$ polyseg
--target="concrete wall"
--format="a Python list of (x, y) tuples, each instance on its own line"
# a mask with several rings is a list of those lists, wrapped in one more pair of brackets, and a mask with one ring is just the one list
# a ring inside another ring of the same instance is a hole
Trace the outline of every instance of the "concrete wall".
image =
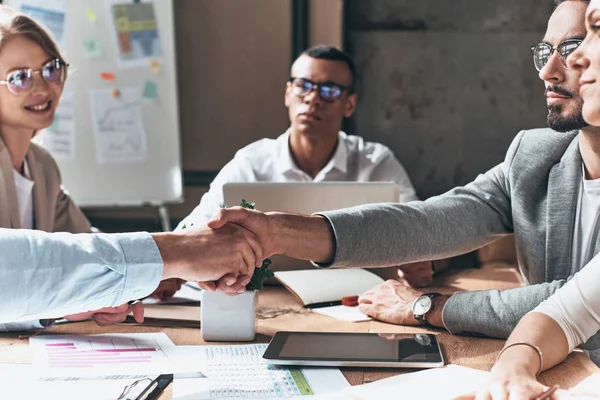
[(532, 63), (529, 47), (542, 39), (551, 9), (550, 0), (507, 0), (500, 2), (473, 0), (420, 0), (346, 0), (345, 5), (347, 50), (356, 57), (360, 77), (358, 109), (350, 125), (350, 130), (371, 140), (382, 142), (390, 147), (407, 169), (421, 197), (426, 198), (470, 181), (478, 174), (501, 162), (512, 139), (522, 129), (545, 126), (545, 104), (543, 86)]

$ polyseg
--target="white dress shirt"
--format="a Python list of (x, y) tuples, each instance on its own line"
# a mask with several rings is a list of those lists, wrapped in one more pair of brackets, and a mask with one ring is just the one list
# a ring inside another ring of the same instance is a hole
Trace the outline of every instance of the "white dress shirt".
[(339, 132), (338, 144), (333, 157), (314, 179), (299, 168), (294, 162), (290, 152), (289, 143), (290, 129), (276, 139), (261, 139), (239, 150), (231, 161), (225, 165), (211, 184), (208, 192), (203, 196), (199, 205), (178, 225), (177, 230), (186, 223), (206, 223), (224, 202), (222, 188), (225, 183), (266, 181), (273, 182), (290, 182), (355, 181), (359, 182), (382, 181), (394, 181), (400, 186), (400, 202), (418, 200), (415, 190), (404, 168), (389, 148), (381, 144), (367, 141), (360, 137)]
[(110, 306), (117, 306), (149, 295), (157, 288), (162, 275), (163, 264), (157, 245), (148, 233), (103, 234), (83, 234), (53, 233), (16, 229), (0, 229), (0, 315), (0, 322), (18, 322), (49, 318), (55, 318)]
[(17, 171), (13, 170), (16, 192), (20, 221), (21, 229), (34, 229), (33, 189), (34, 183), (30, 178), (31, 177), (26, 159), (24, 162), (24, 176)]

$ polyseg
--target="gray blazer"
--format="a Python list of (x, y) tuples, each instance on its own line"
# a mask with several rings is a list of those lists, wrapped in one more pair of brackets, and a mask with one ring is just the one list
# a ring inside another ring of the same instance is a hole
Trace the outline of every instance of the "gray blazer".
[[(425, 201), (405, 204), (380, 204), (322, 213), (331, 222), (337, 243), (336, 257), (332, 266), (363, 266), (394, 265), (422, 260), (450, 257), (474, 250), (509, 233), (514, 233), (519, 264), (523, 277), (531, 286), (499, 292), (495, 290), (459, 293), (452, 296), (443, 310), (443, 320), (448, 330), (453, 333), (470, 332), (506, 339), (521, 317), (563, 285), (571, 271), (574, 222), (580, 185), (582, 181), (582, 160), (579, 149), (577, 132), (560, 133), (546, 128), (519, 132), (509, 149), (505, 161), (477, 178), (471, 183)], [(587, 348), (600, 348), (600, 336), (596, 335), (586, 343)], [(600, 239), (595, 247), (595, 255), (600, 249)]]

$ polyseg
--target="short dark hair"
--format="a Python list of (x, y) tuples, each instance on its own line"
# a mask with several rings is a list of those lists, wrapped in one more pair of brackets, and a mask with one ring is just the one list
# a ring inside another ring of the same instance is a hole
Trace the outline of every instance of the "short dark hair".
[(552, 9), (555, 9), (561, 4), (567, 1), (577, 1), (587, 3), (589, 4), (590, 2), (590, 0), (554, 0), (554, 8)]
[(352, 83), (350, 87), (354, 91), (357, 78), (357, 73), (354, 61), (349, 54), (331, 45), (319, 44), (308, 49), (302, 52), (299, 56), (305, 55), (312, 58), (344, 62), (348, 67), (351, 73)]

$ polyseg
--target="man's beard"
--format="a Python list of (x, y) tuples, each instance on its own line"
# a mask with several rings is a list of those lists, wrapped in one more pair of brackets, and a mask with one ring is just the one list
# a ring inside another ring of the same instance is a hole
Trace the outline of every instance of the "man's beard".
[(589, 125), (584, 119), (581, 112), (581, 108), (577, 111), (565, 116), (561, 115), (562, 105), (558, 104), (548, 105), (548, 110), (547, 123), (551, 129), (560, 132), (567, 132), (583, 128)]
[(577, 100), (576, 111), (571, 113), (566, 116), (561, 115), (563, 108), (561, 104), (552, 104), (548, 105), (548, 110), (547, 123), (551, 129), (560, 132), (567, 132), (580, 129), (589, 125), (583, 120), (582, 111), (583, 102), (581, 98), (576, 97), (574, 92), (558, 85), (551, 85), (545, 88), (545, 96), (549, 91)]

